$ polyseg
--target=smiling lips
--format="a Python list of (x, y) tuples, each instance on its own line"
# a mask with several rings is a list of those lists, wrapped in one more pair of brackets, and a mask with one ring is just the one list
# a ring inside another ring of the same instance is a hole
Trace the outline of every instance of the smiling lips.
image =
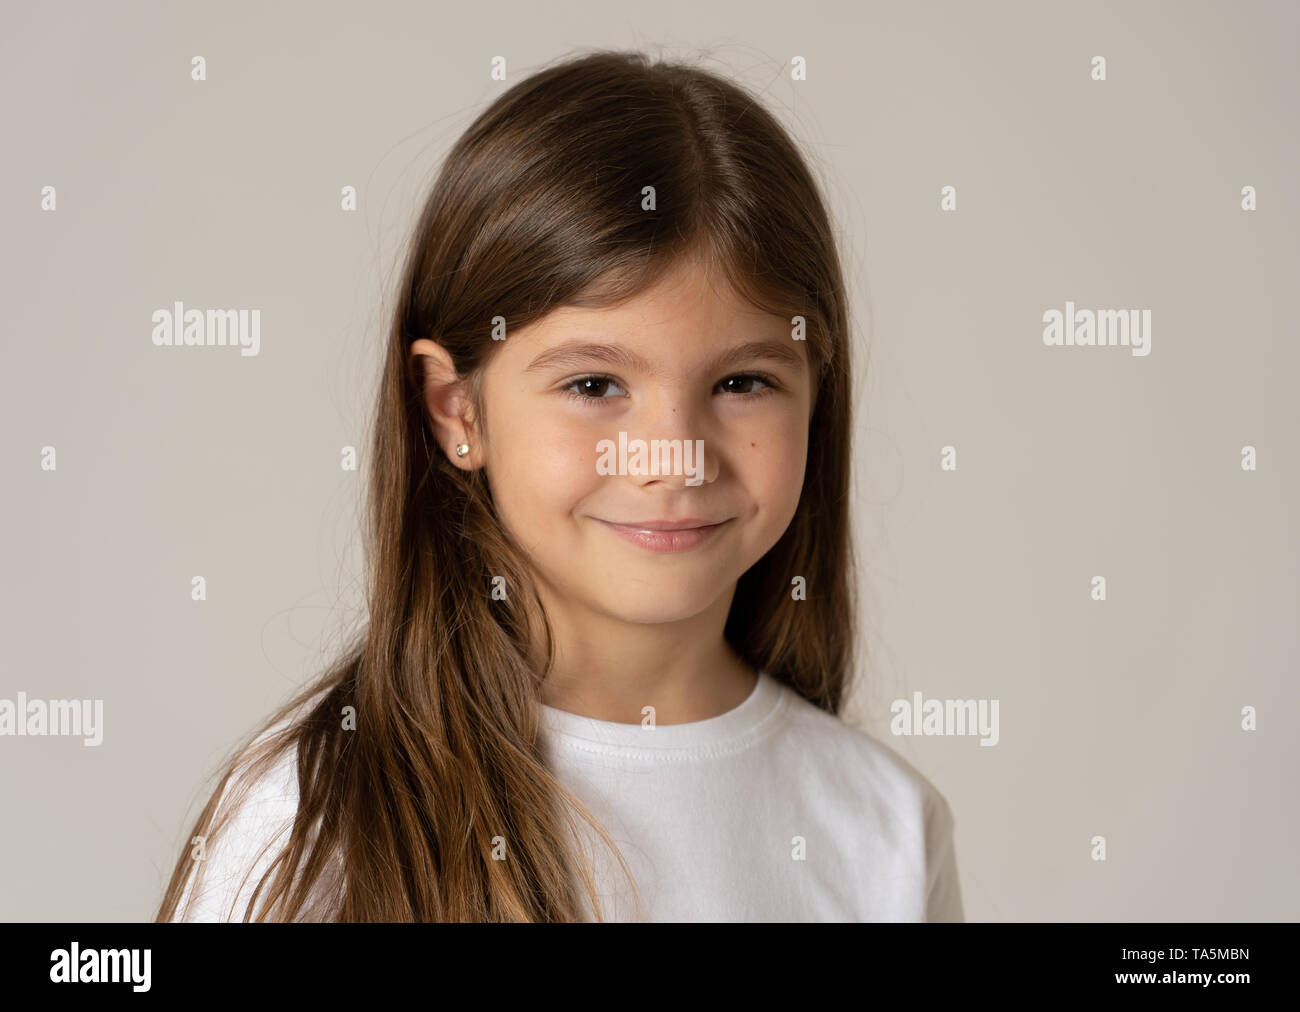
[(674, 521), (647, 521), (631, 523), (616, 523), (603, 520), (599, 522), (626, 540), (650, 551), (660, 553), (670, 553), (684, 551), (702, 544), (710, 538), (730, 520), (712, 522), (695, 517)]

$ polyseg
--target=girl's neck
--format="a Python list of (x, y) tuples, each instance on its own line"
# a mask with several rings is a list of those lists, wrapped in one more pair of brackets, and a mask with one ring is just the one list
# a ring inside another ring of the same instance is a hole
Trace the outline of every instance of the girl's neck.
[(668, 725), (701, 721), (721, 715), (739, 706), (755, 689), (758, 674), (723, 640), (715, 654), (695, 665), (679, 657), (672, 663), (650, 670), (638, 665), (635, 672), (602, 673), (590, 670), (575, 671), (558, 663), (543, 683), (541, 701), (549, 706), (595, 719), (617, 723), (641, 723), (645, 706), (653, 706), (655, 724)]

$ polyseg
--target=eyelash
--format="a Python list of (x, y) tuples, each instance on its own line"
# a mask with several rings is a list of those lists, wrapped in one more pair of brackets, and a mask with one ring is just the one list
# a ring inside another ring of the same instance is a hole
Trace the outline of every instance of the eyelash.
[[(571, 389), (578, 384), (595, 380), (608, 382), (621, 387), (613, 377), (603, 374), (590, 374), (577, 377), (567, 382), (562, 389), (565, 395), (585, 405), (596, 405), (613, 398), (601, 396), (588, 396)], [(756, 399), (775, 392), (779, 388), (774, 378), (762, 373), (739, 373), (725, 377), (718, 385), (737, 379), (757, 380), (766, 385), (763, 390), (743, 393), (729, 395), (738, 398)]]

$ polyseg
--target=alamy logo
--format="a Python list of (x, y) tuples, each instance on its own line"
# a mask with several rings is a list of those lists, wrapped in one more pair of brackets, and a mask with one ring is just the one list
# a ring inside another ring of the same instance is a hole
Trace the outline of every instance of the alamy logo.
[(81, 949), (75, 940), (68, 949), (56, 949), (51, 952), (50, 981), (57, 983), (131, 983), (135, 992), (148, 992), (151, 986), (151, 949)]
[(1044, 323), (1043, 342), (1049, 346), (1130, 346), (1132, 355), (1143, 357), (1149, 354), (1152, 334), (1151, 310), (1080, 310), (1076, 310), (1073, 301), (1066, 301), (1064, 314), (1055, 309), (1046, 310), (1042, 318)]
[(103, 700), (28, 699), (25, 692), (19, 691), (16, 700), (0, 699), (0, 735), (33, 736), (83, 736), (83, 746), (91, 747), (101, 745), (103, 738)]
[(596, 464), (597, 473), (603, 475), (689, 475), (685, 485), (693, 486), (702, 484), (703, 440), (650, 440), (648, 444), (645, 440), (637, 439), (629, 443), (626, 432), (619, 431), (617, 445), (610, 439), (599, 440), (596, 448), (600, 456)]
[(914, 692), (911, 700), (897, 699), (890, 705), (893, 716), (890, 726), (893, 735), (981, 735), (980, 746), (995, 746), (999, 740), (998, 721), (999, 700), (923, 699), (921, 692)]
[(241, 348), (241, 356), (256, 356), (260, 350), (260, 309), (233, 309), (215, 310), (185, 309), (178, 300), (171, 309), (158, 309), (153, 312), (151, 319), (155, 326), (152, 332), (152, 343), (156, 346), (237, 346)]

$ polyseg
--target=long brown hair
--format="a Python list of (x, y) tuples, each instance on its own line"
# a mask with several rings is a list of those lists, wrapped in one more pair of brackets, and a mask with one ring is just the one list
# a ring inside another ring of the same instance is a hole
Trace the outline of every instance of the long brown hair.
[[(427, 336), (442, 344), (471, 388), (475, 417), (483, 418), (477, 382), (496, 342), (489, 339), (494, 316), (518, 329), (561, 305), (606, 305), (645, 290), (683, 253), (707, 249), (746, 300), (788, 319), (803, 316), (813, 379), (807, 466), (796, 515), (779, 542), (740, 578), (724, 634), (739, 656), (829, 712), (838, 713), (852, 654), (856, 605), (849, 532), (850, 370), (845, 292), (830, 220), (818, 187), (791, 139), (754, 94), (701, 68), (631, 52), (590, 51), (539, 70), (508, 89), (475, 120), (451, 150), (423, 207), (407, 253), (378, 393), (367, 492), (367, 625), (336, 664), (269, 719), (244, 764), (233, 759), (191, 833), (213, 846), (239, 798), (222, 799), (231, 777), (247, 786), (290, 749), (295, 750), (299, 808), (290, 833), (261, 879), (244, 919), (375, 921), (559, 921), (601, 915), (590, 868), (569, 850), (575, 811), (614, 844), (547, 768), (539, 739), (541, 683), (552, 661), (552, 634), (530, 579), (527, 558), (499, 522), (484, 473), (455, 468), (439, 448), (407, 355), (412, 340)], [(173, 920), (195, 863), (187, 850), (178, 860), (156, 919)], [(509, 600), (492, 600), (492, 577), (505, 576)], [(538, 630), (546, 647), (545, 665), (529, 662)], [(796, 576), (805, 578), (806, 601), (791, 594)], [(493, 859), (494, 840), (506, 843), (507, 860)], [(645, 186), (655, 187), (655, 207), (643, 208)]]

